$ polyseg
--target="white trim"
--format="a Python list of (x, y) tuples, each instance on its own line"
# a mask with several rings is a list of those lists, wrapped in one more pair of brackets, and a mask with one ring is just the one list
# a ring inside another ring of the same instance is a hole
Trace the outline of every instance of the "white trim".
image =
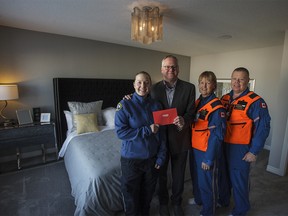
[(267, 165), (266, 171), (270, 172), (274, 174), (276, 174), (280, 176), (284, 176), (280, 169), (278, 168), (272, 167), (274, 166)]
[(271, 151), (269, 150), (271, 150), (271, 146), (269, 145), (264, 145), (264, 149)]

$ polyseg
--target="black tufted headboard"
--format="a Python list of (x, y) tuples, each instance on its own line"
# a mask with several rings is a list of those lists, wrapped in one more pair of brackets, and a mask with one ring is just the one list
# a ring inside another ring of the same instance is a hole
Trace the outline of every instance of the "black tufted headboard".
[(58, 148), (60, 148), (65, 140), (66, 136), (67, 126), (65, 116), (63, 110), (69, 110), (67, 102), (69, 101), (90, 102), (99, 100), (103, 100), (103, 104), (102, 108), (112, 107), (116, 107), (117, 103), (122, 99), (124, 95), (129, 94), (134, 92), (133, 84), (133, 80), (117, 79), (99, 79), (77, 78), (53, 78), (54, 99), (55, 109), (55, 114), (56, 134), (57, 138)]

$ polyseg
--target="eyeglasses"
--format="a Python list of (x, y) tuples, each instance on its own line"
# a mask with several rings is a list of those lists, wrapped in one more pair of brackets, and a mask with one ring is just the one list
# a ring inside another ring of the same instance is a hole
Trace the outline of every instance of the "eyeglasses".
[(231, 78), (232, 82), (236, 82), (243, 83), (247, 82), (247, 79), (242, 78), (240, 79), (235, 78)]
[(173, 71), (177, 69), (177, 66), (161, 66), (166, 70), (172, 69)]

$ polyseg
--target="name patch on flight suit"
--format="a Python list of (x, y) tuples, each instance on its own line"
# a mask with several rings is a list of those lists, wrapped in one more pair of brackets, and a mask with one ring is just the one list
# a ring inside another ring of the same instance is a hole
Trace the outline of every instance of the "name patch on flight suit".
[(204, 120), (205, 118), (208, 113), (208, 111), (206, 110), (201, 110), (199, 114), (199, 118)]
[(239, 101), (234, 107), (234, 109), (239, 110), (245, 110), (247, 103), (248, 102), (243, 101)]

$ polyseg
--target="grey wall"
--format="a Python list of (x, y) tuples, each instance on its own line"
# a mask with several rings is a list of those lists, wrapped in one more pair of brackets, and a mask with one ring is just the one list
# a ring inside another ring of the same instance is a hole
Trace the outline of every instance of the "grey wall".
[[(0, 25), (0, 83), (18, 83), (20, 100), (10, 101), (4, 114), (10, 118), (16, 118), (15, 109), (31, 109), (34, 107), (40, 107), (42, 112), (51, 112), (54, 117), (53, 89), (52, 78), (57, 77), (106, 78), (121, 78), (119, 79), (133, 78), (137, 72), (144, 70), (150, 73), (154, 82), (161, 80), (160, 68), (162, 59), (167, 53), (118, 45), (96, 41), (38, 32), (5, 27)], [(190, 71), (190, 57), (185, 56), (175, 55), (179, 58), (180, 72), (179, 77), (184, 80), (189, 81)]]

